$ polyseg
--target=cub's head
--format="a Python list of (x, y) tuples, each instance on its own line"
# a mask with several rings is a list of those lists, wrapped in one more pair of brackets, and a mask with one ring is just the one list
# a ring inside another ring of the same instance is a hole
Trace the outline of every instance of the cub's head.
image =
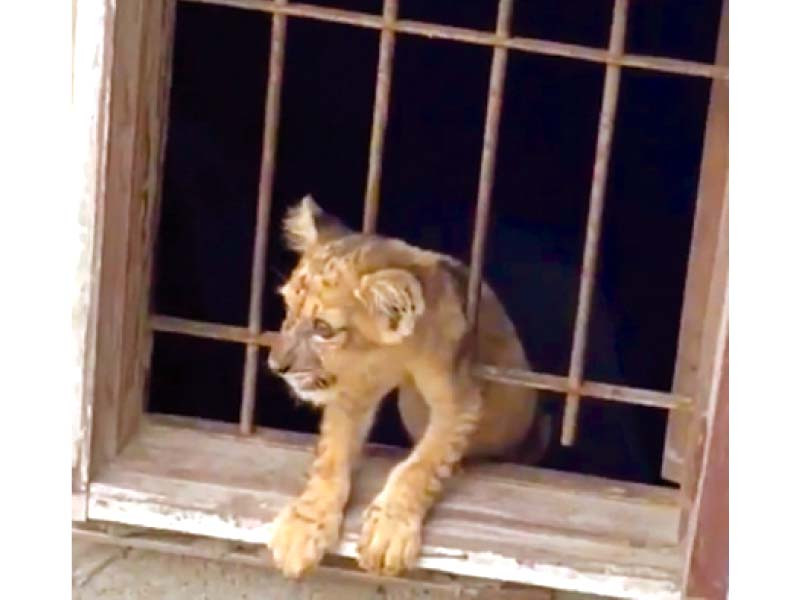
[(299, 255), (298, 262), (289, 279), (279, 290), (285, 302), (286, 315), (279, 335), (269, 354), (268, 366), (283, 378), (299, 398), (317, 404), (323, 404), (336, 393), (386, 393), (400, 372), (403, 353), (409, 351), (407, 342), (412, 338), (418, 321), (426, 309), (420, 281), (408, 267), (414, 262), (415, 252), (423, 253), (400, 242), (354, 233), (319, 208), (307, 195), (298, 205), (290, 210), (283, 224), (287, 245)]

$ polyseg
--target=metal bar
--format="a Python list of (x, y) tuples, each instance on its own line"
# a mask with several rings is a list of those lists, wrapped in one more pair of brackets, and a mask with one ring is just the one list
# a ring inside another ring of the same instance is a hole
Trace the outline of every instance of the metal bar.
[[(574, 391), (570, 387), (568, 378), (539, 372), (485, 365), (476, 365), (473, 370), (474, 374), (481, 379), (506, 384), (565, 393), (576, 391), (581, 395), (600, 399), (660, 408), (682, 410), (692, 405), (691, 398), (683, 395), (584, 380)], [(260, 347), (270, 347), (278, 337), (279, 332), (262, 332), (257, 335), (252, 335), (248, 328), (211, 323), (158, 315), (150, 316), (150, 325), (153, 331), (172, 333), (222, 341), (254, 345)]]
[[(591, 302), (595, 281), (596, 262), (604, 202), (605, 191), (619, 88), (621, 69), (618, 65), (608, 64), (606, 69), (597, 140), (595, 160), (584, 246), (577, 311), (573, 337), (569, 371), (570, 388), (577, 389), (583, 375), (586, 343)], [(611, 54), (621, 55), (624, 47), (628, 0), (615, 0), (609, 46)], [(574, 443), (580, 397), (574, 392), (568, 392), (561, 434), (561, 443), (568, 446)]]
[(389, 29), (394, 32), (481, 45), (500, 47), (526, 52), (664, 72), (716, 79), (729, 79), (728, 68), (706, 63), (669, 58), (629, 54), (614, 55), (607, 50), (534, 38), (514, 37), (499, 39), (494, 33), (410, 20), (396, 20), (393, 25), (387, 25), (381, 16), (345, 10), (298, 3), (286, 5), (273, 0), (186, 0), (192, 2), (233, 7), (324, 21), (374, 29)]
[(581, 396), (586, 396), (606, 400), (664, 409), (685, 410), (692, 406), (692, 398), (683, 395), (598, 382), (584, 381), (575, 388), (570, 387), (570, 383), (567, 377), (531, 371), (485, 365), (476, 365), (472, 371), (478, 378), (499, 383), (564, 393), (574, 392)]
[[(475, 219), (472, 242), (467, 303), (467, 317), (471, 326), (476, 327), (480, 301), (484, 255), (495, 168), (499, 125), (502, 106), (508, 51), (504, 47), (496, 46), (493, 52), (487, 101), (486, 116)], [(508, 36), (513, 8), (513, 0), (499, 0), (496, 33), (497, 38), (502, 39)]]
[(275, 332), (263, 332), (253, 335), (248, 328), (179, 318), (153, 314), (150, 318), (150, 326), (152, 330), (159, 332), (172, 333), (229, 342), (235, 342), (266, 347), (271, 346), (279, 334)]
[[(272, 187), (274, 174), (284, 58), (286, 30), (286, 18), (285, 14), (275, 13), (272, 19), (272, 26), (268, 81), (265, 106), (265, 115), (258, 197), (257, 212), (248, 324), (248, 332), (252, 337), (261, 333), (261, 316), (267, 257), (269, 219), (272, 200)], [(240, 427), (243, 434), (252, 432), (255, 401), (259, 346), (253, 343), (248, 343), (246, 351), (240, 419)], [(278, 5), (284, 5), (287, 0), (278, 0)]]
[(398, 6), (398, 0), (384, 0), (383, 13), (383, 20), (384, 26), (381, 31), (379, 57), (376, 80), (375, 99), (369, 156), (369, 163), (365, 195), (363, 226), (364, 232), (371, 233), (375, 231), (378, 217), (380, 181), (382, 168), (382, 159), (389, 104), (391, 84), (391, 77), (395, 43), (395, 34), (391, 27), (397, 18)]

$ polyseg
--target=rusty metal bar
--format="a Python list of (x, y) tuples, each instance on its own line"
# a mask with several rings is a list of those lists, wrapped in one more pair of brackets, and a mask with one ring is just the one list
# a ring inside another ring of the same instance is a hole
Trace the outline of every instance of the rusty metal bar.
[(410, 20), (396, 20), (393, 25), (387, 25), (381, 16), (358, 12), (299, 3), (284, 4), (274, 0), (187, 0), (192, 2), (233, 7), (324, 21), (374, 29), (389, 29), (397, 33), (417, 35), (433, 39), (442, 39), (480, 45), (500, 47), (526, 52), (657, 71), (716, 79), (728, 79), (728, 68), (712, 64), (661, 57), (627, 54), (615, 55), (607, 50), (534, 38), (514, 37), (500, 39), (494, 33)]
[[(619, 88), (621, 69), (618, 65), (608, 64), (606, 68), (602, 102), (599, 121), (595, 160), (586, 229), (577, 311), (573, 336), (569, 372), (570, 389), (578, 389), (583, 375), (590, 309), (595, 281), (596, 265), (608, 169)], [(615, 0), (609, 46), (610, 54), (622, 55), (624, 47), (628, 0)], [(561, 443), (568, 446), (574, 443), (579, 407), (579, 395), (573, 391), (568, 393), (562, 426)]]
[[(493, 51), (489, 87), (487, 95), (487, 105), (474, 230), (473, 234), (468, 287), (467, 316), (469, 323), (474, 327), (477, 322), (482, 280), (482, 270), (484, 258), (492, 189), (494, 181), (498, 134), (502, 105), (508, 52), (505, 47), (496, 46)], [(508, 36), (509, 32), (513, 7), (513, 0), (499, 0), (496, 33), (497, 38), (502, 39)]]
[(364, 232), (371, 233), (375, 232), (378, 215), (380, 182), (382, 167), (382, 160), (391, 86), (391, 77), (395, 43), (395, 33), (391, 28), (397, 17), (398, 7), (398, 0), (384, 0), (383, 13), (383, 20), (384, 26), (381, 31), (379, 57), (376, 80), (374, 111), (369, 154), (369, 163), (365, 195), (363, 226)]
[(150, 326), (153, 331), (178, 334), (220, 341), (235, 342), (265, 347), (271, 346), (278, 333), (274, 332), (261, 332), (253, 335), (248, 328), (159, 315), (152, 315), (149, 319)]
[(582, 396), (587, 396), (600, 399), (664, 409), (685, 410), (693, 405), (690, 397), (678, 394), (598, 382), (584, 381), (576, 388), (571, 388), (567, 377), (518, 369), (484, 365), (476, 365), (472, 371), (478, 378), (503, 384), (519, 386), (563, 393), (574, 392)]
[[(277, 12), (272, 19), (272, 26), (268, 81), (265, 105), (265, 115), (258, 197), (257, 212), (248, 324), (248, 332), (252, 337), (261, 333), (261, 320), (262, 302), (266, 272), (269, 218), (272, 201), (272, 187), (274, 175), (282, 82), (286, 32), (286, 16)], [(248, 343), (246, 350), (240, 418), (240, 428), (243, 433), (250, 433), (253, 427), (259, 347), (256, 343)], [(278, 0), (277, 5), (284, 5), (287, 0)]]
[[(154, 314), (150, 319), (150, 326), (154, 331), (178, 334), (214, 340), (246, 344), (261, 347), (270, 347), (278, 337), (278, 332), (262, 332), (253, 336), (248, 328), (184, 319)], [(688, 396), (675, 393), (669, 393), (591, 381), (584, 381), (574, 390), (580, 395), (606, 400), (666, 409), (681, 410), (688, 408), (693, 404)], [(475, 365), (473, 372), (477, 377), (489, 381), (563, 393), (567, 393), (571, 390), (568, 378), (539, 372), (485, 365)]]

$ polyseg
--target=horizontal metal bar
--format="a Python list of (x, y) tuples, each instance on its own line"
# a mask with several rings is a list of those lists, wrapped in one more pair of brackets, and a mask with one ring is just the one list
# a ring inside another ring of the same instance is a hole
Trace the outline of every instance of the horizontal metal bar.
[(277, 332), (265, 332), (252, 335), (248, 328), (179, 318), (153, 314), (150, 318), (150, 326), (153, 331), (179, 334), (221, 341), (235, 342), (266, 347), (272, 346)]
[(665, 409), (689, 409), (693, 405), (690, 397), (678, 394), (598, 382), (584, 381), (573, 390), (567, 377), (531, 371), (485, 365), (476, 365), (473, 370), (474, 374), (483, 379), (496, 382), (564, 393), (573, 392), (580, 396)]
[[(678, 410), (692, 408), (692, 398), (683, 395), (598, 382), (584, 381), (574, 391), (570, 386), (567, 377), (531, 371), (486, 365), (476, 365), (473, 371), (476, 376), (482, 379), (495, 382), (563, 393), (576, 392), (581, 396), (658, 408)], [(275, 341), (279, 334), (275, 332), (263, 332), (257, 335), (251, 335), (247, 328), (178, 318), (154, 314), (150, 319), (150, 326), (154, 331), (172, 333), (222, 341), (270, 347)]]
[(484, 31), (409, 20), (399, 20), (392, 23), (385, 22), (383, 16), (299, 3), (292, 3), (282, 7), (273, 0), (186, 0), (192, 2), (233, 7), (349, 25), (375, 29), (386, 29), (399, 33), (423, 36), (432, 39), (441, 39), (488, 46), (497, 46), (524, 52), (561, 57), (678, 74), (716, 79), (729, 79), (728, 67), (705, 63), (670, 58), (630, 54), (615, 56), (605, 49), (524, 37), (499, 38), (493, 31)]

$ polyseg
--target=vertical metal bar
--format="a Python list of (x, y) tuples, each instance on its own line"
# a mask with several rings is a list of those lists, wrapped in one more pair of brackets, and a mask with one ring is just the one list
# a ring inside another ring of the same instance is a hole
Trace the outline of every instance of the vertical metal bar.
[[(577, 390), (583, 375), (590, 308), (595, 281), (596, 263), (609, 161), (621, 72), (620, 65), (608, 63), (606, 67), (602, 102), (599, 123), (594, 167), (581, 273), (577, 312), (573, 335), (569, 374), (569, 384), (572, 391), (568, 392), (561, 434), (561, 445), (574, 444), (579, 405), (579, 395)], [(627, 16), (628, 0), (615, 0), (608, 52), (617, 57), (623, 55)]]
[[(473, 233), (468, 290), (467, 317), (472, 327), (477, 323), (482, 277), (482, 271), (495, 167), (499, 127), (502, 105), (508, 52), (505, 47), (494, 46), (487, 102), (486, 116), (475, 222)], [(514, 0), (499, 0), (495, 38), (503, 40), (508, 38)]]
[(391, 26), (396, 22), (398, 10), (398, 0), (384, 0), (383, 11), (383, 26), (380, 39), (379, 57), (376, 80), (375, 99), (369, 156), (369, 162), (364, 204), (363, 229), (365, 233), (375, 232), (378, 216), (380, 180), (381, 176), (383, 150), (388, 113), (395, 42), (395, 33)]
[[(269, 216), (272, 200), (272, 186), (274, 174), (284, 58), (286, 31), (286, 15), (275, 13), (272, 17), (271, 48), (270, 53), (268, 82), (266, 96), (264, 129), (258, 195), (255, 239), (254, 244), (248, 326), (248, 330), (251, 335), (259, 335), (261, 328), (261, 315), (267, 253)], [(240, 428), (243, 433), (251, 433), (253, 426), (259, 346), (251, 343), (247, 345), (246, 352), (240, 418)], [(287, 0), (278, 0), (277, 4), (285, 5)]]

